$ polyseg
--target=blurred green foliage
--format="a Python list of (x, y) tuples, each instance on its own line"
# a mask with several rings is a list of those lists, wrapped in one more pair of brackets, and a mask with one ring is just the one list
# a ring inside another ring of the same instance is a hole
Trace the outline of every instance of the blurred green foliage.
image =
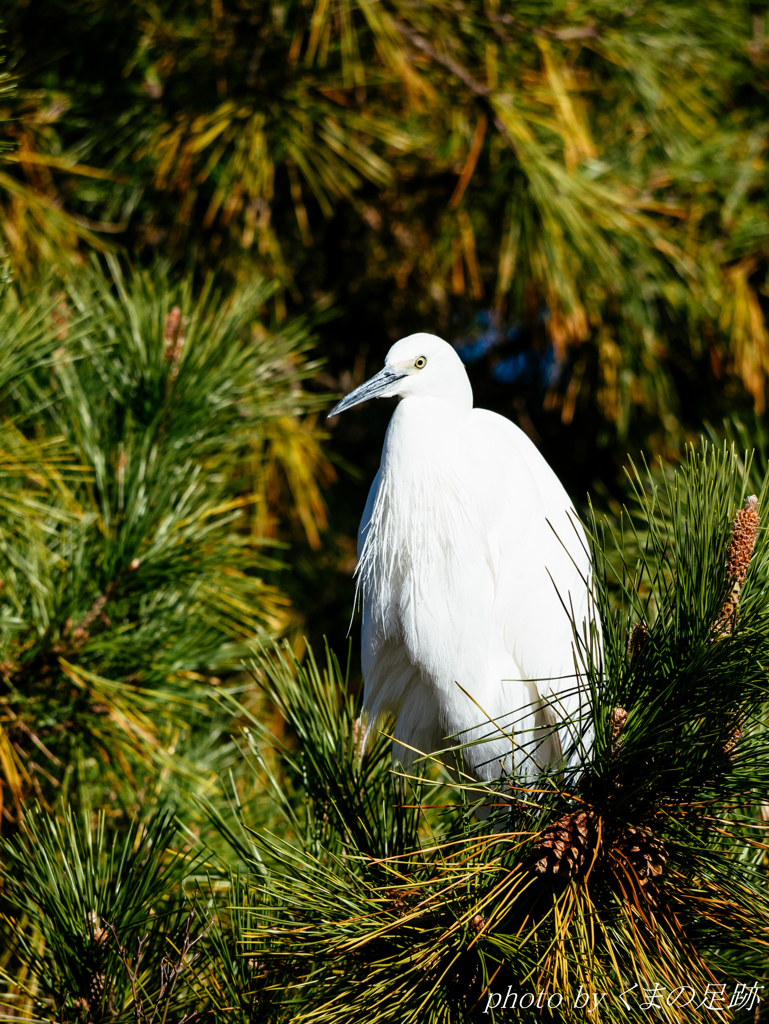
[[(471, 329), (474, 312), (488, 310), (498, 336), (490, 361), (501, 359), (508, 325), (521, 328), (512, 349), (551, 350), (552, 362), (532, 412), (568, 425), (605, 424), (605, 440), (633, 438), (666, 453), (707, 414), (736, 402), (764, 410), (769, 353), (765, 326), (768, 212), (766, 206), (767, 32), (764, 7), (733, 0), (710, 5), (534, 2), (508, 9), (499, 3), (342, 0), (164, 0), (156, 5), (45, 1), (40, 5), (8, 5), (5, 44), (17, 90), (6, 102), (5, 130), (14, 148), (4, 157), (0, 227), (18, 272), (31, 273), (41, 260), (64, 267), (90, 245), (122, 245), (149, 258), (159, 252), (202, 273), (213, 265), (239, 278), (257, 269), (280, 282), (274, 298), (276, 312), (337, 300), (378, 356), (388, 340), (421, 326), (456, 338)], [(334, 354), (336, 370), (352, 365), (360, 341)]]

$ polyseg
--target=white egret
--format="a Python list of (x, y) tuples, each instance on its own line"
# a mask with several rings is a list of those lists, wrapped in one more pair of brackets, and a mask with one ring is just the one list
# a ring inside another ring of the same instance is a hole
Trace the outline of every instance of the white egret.
[(467, 373), (454, 348), (436, 336), (420, 333), (399, 340), (388, 352), (383, 369), (336, 405), (330, 417), (374, 397), (399, 397), (386, 434), (380, 467), (371, 487), (359, 530), (357, 578), (363, 606), (362, 643), (365, 706), (370, 726), (387, 713), (396, 717), (394, 755), (407, 766), (418, 753), (431, 753), (461, 742), (465, 767), (478, 779), (491, 780), (512, 769), (532, 776), (547, 763), (571, 764), (580, 748), (588, 716), (587, 698), (577, 685), (571, 616), (578, 625), (588, 615), (589, 563), (584, 537), (563, 486), (529, 438), (507, 418), (475, 407)]

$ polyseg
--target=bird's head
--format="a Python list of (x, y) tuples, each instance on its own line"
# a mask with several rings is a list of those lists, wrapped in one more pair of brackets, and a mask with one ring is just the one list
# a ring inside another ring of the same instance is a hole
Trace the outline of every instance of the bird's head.
[(465, 368), (453, 347), (436, 336), (420, 332), (402, 339), (394, 344), (386, 356), (384, 369), (342, 399), (328, 414), (333, 416), (372, 398), (397, 397), (401, 398), (423, 396), (443, 399), (469, 410), (472, 406), (472, 391)]

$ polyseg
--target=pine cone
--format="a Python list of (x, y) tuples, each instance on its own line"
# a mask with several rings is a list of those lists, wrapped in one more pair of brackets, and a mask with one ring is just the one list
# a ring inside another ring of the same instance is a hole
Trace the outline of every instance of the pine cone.
[(100, 971), (94, 971), (89, 975), (87, 997), (90, 1008), (98, 1007), (101, 1001), (104, 992), (105, 982), (105, 974)]
[(388, 909), (392, 909), (399, 912), (405, 912), (408, 908), (408, 898), (419, 894), (419, 888), (413, 888), (405, 889), (403, 888), (395, 888), (384, 891), (384, 895), (389, 900)]
[(592, 811), (582, 811), (566, 815), (543, 831), (538, 840), (532, 854), (534, 872), (538, 874), (553, 874), (563, 878), (571, 878), (578, 877), (584, 868), (592, 862), (597, 842), (597, 832)]
[(714, 625), (714, 633), (719, 637), (723, 637), (732, 632), (736, 618), (741, 588), (744, 583), (753, 551), (760, 522), (757, 512), (757, 497), (753, 495), (746, 499), (745, 507), (736, 514), (732, 536), (727, 558), (727, 579), (730, 589)]
[(627, 651), (628, 661), (632, 664), (637, 658), (649, 637), (649, 632), (648, 627), (645, 621), (641, 621), (633, 626), (629, 635), (627, 647)]
[(85, 979), (85, 991), (82, 995), (88, 1022), (93, 1019), (94, 1012), (101, 1004), (105, 989), (106, 977), (104, 972), (105, 948), (109, 938), (109, 934), (106, 928), (99, 923), (99, 916), (94, 910), (87, 915), (93, 931), (93, 944), (91, 948), (90, 969)]
[(642, 886), (662, 875), (668, 855), (663, 844), (649, 834), (627, 827), (620, 832), (612, 845), (610, 856), (627, 866), (631, 867)]
[(483, 976), (481, 960), (478, 954), (474, 949), (461, 953), (446, 978), (446, 986), (455, 998), (466, 1000), (471, 1002), (473, 997), (478, 998), (483, 984)]

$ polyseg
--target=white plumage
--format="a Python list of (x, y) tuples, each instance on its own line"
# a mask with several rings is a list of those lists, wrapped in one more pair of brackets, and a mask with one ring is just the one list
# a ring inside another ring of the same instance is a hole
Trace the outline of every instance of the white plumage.
[(573, 629), (566, 605), (578, 627), (588, 614), (589, 564), (584, 537), (564, 488), (531, 441), (510, 420), (475, 407), (465, 367), (452, 347), (434, 335), (416, 334), (396, 342), (387, 355), (384, 370), (338, 403), (331, 416), (372, 397), (400, 397), (386, 433), (380, 468), (370, 490), (358, 535), (358, 587), (363, 609), (362, 646), (364, 705), (371, 725), (387, 713), (396, 717), (394, 755), (408, 766), (415, 756), (474, 741), (463, 753), (465, 765), (477, 778), (490, 780), (512, 769), (532, 776), (545, 763), (572, 763), (587, 739), (587, 697), (577, 684)]

